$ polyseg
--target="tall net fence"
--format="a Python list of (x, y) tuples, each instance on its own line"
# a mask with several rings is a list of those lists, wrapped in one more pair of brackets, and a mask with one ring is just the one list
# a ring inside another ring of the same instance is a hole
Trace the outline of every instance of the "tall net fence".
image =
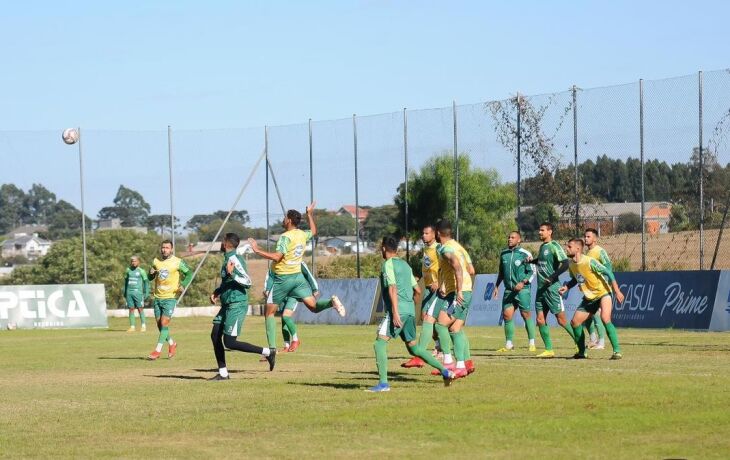
[[(401, 239), (401, 248), (418, 254), (422, 226), (444, 217), (452, 221), (461, 241), (478, 257), (477, 269), (492, 270), (495, 251), (504, 244), (507, 230), (520, 228), (528, 245), (539, 243), (537, 233), (540, 222), (552, 221), (560, 241), (593, 227), (619, 270), (730, 269), (730, 216), (730, 71), (722, 70), (681, 77), (599, 88), (574, 88), (543, 95), (516, 94), (504, 100), (321, 121), (247, 129), (123, 131), (81, 129), (81, 144), (64, 145), (58, 131), (0, 131), (0, 154), (4, 166), (0, 180), (0, 234), (4, 234), (2, 260), (22, 262), (16, 234), (37, 235), (50, 242), (81, 235), (81, 181), (79, 159), (83, 159), (84, 209), (89, 233), (120, 227), (155, 232), (162, 238), (171, 236), (171, 214), (175, 215), (174, 230), (178, 250), (197, 255), (209, 245), (232, 205), (234, 211), (226, 228), (271, 248), (279, 234), (286, 209), (304, 210), (309, 201), (315, 200), (319, 237), (307, 250), (307, 261), (326, 265), (339, 257), (347, 275), (363, 276), (364, 259), (371, 260), (383, 236), (392, 234)], [(232, 202), (251, 173), (251, 179), (239, 204)], [(25, 258), (36, 259), (44, 254), (37, 248)]]

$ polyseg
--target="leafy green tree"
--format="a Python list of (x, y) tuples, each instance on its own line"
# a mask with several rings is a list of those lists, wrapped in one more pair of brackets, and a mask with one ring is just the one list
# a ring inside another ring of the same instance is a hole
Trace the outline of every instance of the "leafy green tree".
[[(52, 215), (48, 223), (48, 237), (53, 240), (68, 238), (81, 235), (81, 212), (72, 205), (64, 200), (59, 200), (54, 207)], [(87, 215), (86, 222), (87, 231), (90, 230), (93, 221)]]
[[(215, 219), (208, 224), (202, 225), (198, 231), (197, 234), (199, 241), (212, 241), (223, 222), (223, 219)], [(225, 233), (235, 233), (242, 237), (246, 232), (244, 225), (237, 221), (233, 221), (229, 220), (224, 227), (219, 236), (218, 241), (222, 241), (222, 238)]]
[(399, 211), (397, 205), (386, 205), (379, 207), (374, 207), (369, 210), (368, 216), (363, 223), (362, 227), (367, 241), (376, 242), (381, 241), (383, 236), (388, 235), (393, 235), (400, 236), (402, 225), (398, 225)]
[(24, 191), (13, 184), (2, 184), (0, 187), (0, 233), (6, 233), (14, 228), (26, 223), (28, 215), (25, 205), (26, 195)]
[[(219, 210), (211, 214), (196, 214), (185, 224), (185, 228), (189, 229), (196, 232), (199, 231), (200, 227), (204, 225), (208, 225), (215, 220), (223, 221), (228, 213), (228, 211)], [(239, 210), (232, 213), (229, 219), (229, 221), (237, 222), (244, 225), (251, 221), (247, 210)]]
[(560, 215), (556, 210), (554, 205), (549, 203), (540, 203), (529, 209), (522, 212), (518, 221), (518, 225), (524, 239), (529, 240), (536, 240), (538, 237), (538, 231), (541, 223), (548, 222), (554, 225), (554, 237), (558, 237), (559, 229), (558, 223), (560, 219)]
[(117, 218), (121, 219), (122, 226), (126, 227), (139, 226), (145, 226), (147, 218), (151, 210), (150, 206), (139, 192), (126, 187), (121, 184), (113, 201), (114, 206), (104, 207), (99, 211), (98, 216), (101, 219), (106, 219)]
[[(341, 215), (322, 209), (315, 209), (314, 214), (317, 226), (318, 236), (321, 237), (347, 236), (355, 236), (355, 219), (348, 215)], [(300, 227), (305, 230), (309, 228), (307, 219), (303, 217)], [(275, 232), (281, 232), (281, 223), (279, 222), (273, 226)]]
[(624, 213), (618, 216), (617, 225), (617, 232), (622, 233), (636, 233), (641, 232), (642, 227), (642, 223), (641, 218), (638, 214), (634, 213)]
[(35, 224), (47, 224), (54, 211), (57, 202), (56, 195), (40, 184), (33, 184), (31, 188), (27, 193), (25, 197), (25, 206), (29, 216), (28, 223)]

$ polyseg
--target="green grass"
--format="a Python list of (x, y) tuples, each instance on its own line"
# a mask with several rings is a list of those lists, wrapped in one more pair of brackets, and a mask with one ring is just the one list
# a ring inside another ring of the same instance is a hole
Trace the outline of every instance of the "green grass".
[[(156, 340), (156, 332), (126, 334), (126, 319), (111, 320), (110, 330), (0, 331), (0, 457), (210, 457), (234, 456), (246, 458), (451, 458), (460, 457), (519, 458), (682, 458), (727, 457), (730, 447), (730, 334), (655, 330), (619, 330), (625, 359), (609, 362), (610, 351), (593, 352), (589, 361), (564, 360), (573, 353), (564, 330), (552, 329), (559, 358), (551, 360), (532, 359), (526, 349), (504, 357), (492, 351), (502, 345), (501, 328), (470, 328), (470, 336), (478, 372), (448, 388), (424, 370), (403, 370), (397, 366), (407, 355), (401, 342), (390, 343), (392, 392), (376, 395), (361, 391), (377, 382), (372, 348), (375, 326), (301, 326), (302, 348), (295, 354), (281, 355), (272, 373), (252, 355), (228, 352), (228, 366), (233, 372), (230, 382), (206, 382), (216, 367), (209, 339), (209, 318), (174, 319), (171, 333), (179, 342), (179, 357), (151, 362), (143, 360)], [(259, 317), (247, 319), (243, 337), (255, 343), (264, 343), (263, 322)], [(524, 345), (524, 330), (517, 330), (519, 345)]]

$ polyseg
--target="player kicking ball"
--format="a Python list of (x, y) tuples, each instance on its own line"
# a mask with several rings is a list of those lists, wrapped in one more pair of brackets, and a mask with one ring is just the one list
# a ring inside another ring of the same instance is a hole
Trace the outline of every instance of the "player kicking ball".
[(443, 378), (445, 386), (449, 386), (455, 378), (454, 372), (447, 369), (434, 357), (423, 348), (417, 345), (416, 334), (415, 303), (420, 301), (421, 291), (414, 276), (409, 264), (397, 256), (398, 240), (392, 236), (387, 236), (382, 239), (381, 252), (384, 261), (381, 267), (380, 281), (383, 300), (385, 307), (385, 315), (378, 328), (377, 336), (374, 347), (379, 378), (379, 383), (375, 386), (368, 389), (369, 392), (386, 392), (391, 390), (388, 381), (388, 368), (387, 345), (390, 339), (400, 337), (406, 344), (409, 353), (420, 358), (425, 362), (437, 369)]
[(622, 358), (618, 337), (615, 326), (611, 323), (612, 300), (611, 295), (612, 289), (618, 303), (623, 303), (624, 295), (620, 290), (612, 271), (596, 260), (582, 253), (584, 246), (583, 240), (575, 238), (569, 241), (566, 247), (567, 254), (570, 258), (569, 272), (571, 277), (570, 281), (559, 289), (561, 296), (574, 286), (579, 285), (584, 297), (573, 316), (571, 323), (576, 339), (578, 351), (573, 358), (580, 359), (587, 358), (584, 329), (583, 324), (588, 321), (600, 310), (601, 319), (605, 325), (607, 334), (613, 348), (613, 354), (610, 359), (615, 360)]
[(247, 272), (247, 265), (245, 259), (235, 251), (240, 242), (238, 235), (228, 232), (224, 237), (221, 248), (224, 253), (224, 258), (221, 270), (221, 284), (209, 298), (214, 305), (220, 299), (221, 307), (213, 322), (211, 337), (219, 372), (216, 376), (210, 379), (214, 381), (229, 380), (229, 375), (226, 364), (225, 348), (242, 352), (262, 355), (269, 363), (269, 371), (273, 370), (275, 365), (276, 350), (272, 349), (259, 347), (246, 342), (238, 341), (248, 310), (248, 290), (252, 285), (251, 279)]

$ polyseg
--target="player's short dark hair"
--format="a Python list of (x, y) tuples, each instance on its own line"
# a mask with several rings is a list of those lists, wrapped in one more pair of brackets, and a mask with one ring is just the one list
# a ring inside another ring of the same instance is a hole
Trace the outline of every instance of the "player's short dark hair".
[(522, 237), (521, 232), (518, 230), (513, 230), (508, 233), (510, 234), (516, 234), (521, 237)]
[(435, 224), (429, 223), (428, 223), (423, 226), (423, 230), (427, 229), (428, 228), (433, 229), (431, 230), (436, 231), (436, 227)]
[(582, 248), (583, 248), (585, 244), (583, 239), (579, 238), (573, 238), (569, 240), (568, 243), (573, 243), (577, 244)]
[(452, 232), (452, 225), (450, 221), (446, 219), (442, 219), (437, 222), (436, 226), (436, 230), (440, 233), (445, 236), (450, 236)]
[(398, 246), (398, 240), (392, 235), (387, 235), (383, 237), (382, 242), (382, 247), (383, 247), (389, 252), (397, 252)]
[(589, 233), (587, 232), (593, 233), (595, 236), (599, 236), (598, 231), (594, 228), (590, 227), (592, 228), (586, 228), (584, 233)]
[(240, 240), (239, 236), (235, 233), (226, 233), (224, 236), (223, 241), (229, 243), (235, 248), (239, 247)]
[(286, 216), (292, 223), (295, 226), (299, 226), (300, 223), (302, 218), (302, 214), (299, 211), (291, 209), (287, 211)]
[(540, 224), (540, 227), (544, 227), (543, 226), (549, 229), (551, 232), (554, 231), (554, 228), (552, 223), (548, 222), (544, 222)]
[(167, 239), (166, 239), (162, 241), (160, 246), (162, 246), (166, 244), (168, 244), (172, 247), (174, 247), (174, 246), (171, 240)]

